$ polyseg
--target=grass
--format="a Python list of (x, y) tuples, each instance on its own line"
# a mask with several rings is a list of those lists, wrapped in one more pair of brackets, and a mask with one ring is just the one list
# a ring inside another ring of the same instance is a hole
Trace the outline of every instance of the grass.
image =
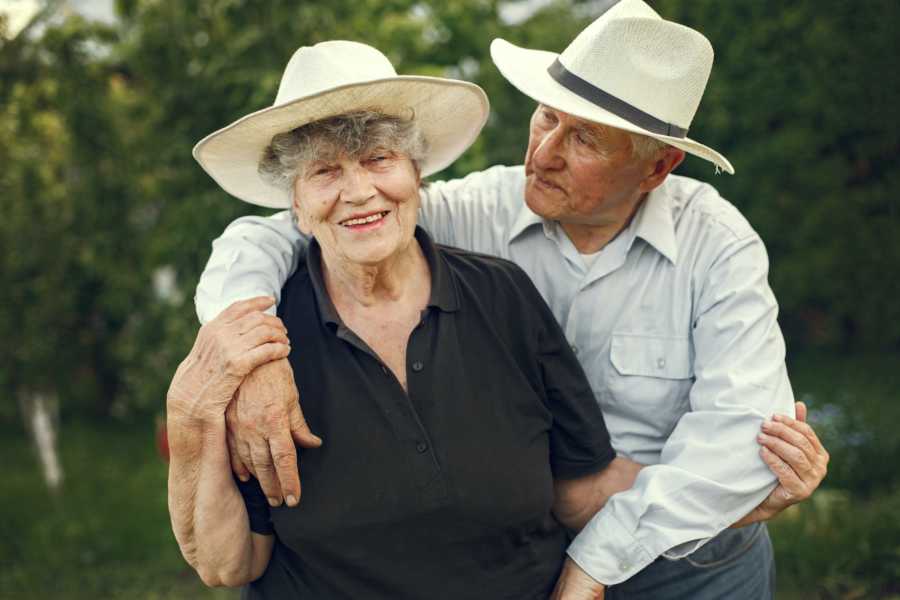
[[(0, 599), (26, 600), (50, 598), (89, 599), (237, 599), (234, 590), (208, 590), (181, 557), (170, 529), (166, 504), (166, 466), (156, 453), (152, 422), (139, 425), (64, 423), (59, 441), (66, 478), (62, 491), (54, 497), (46, 492), (34, 452), (20, 429), (0, 430), (0, 453), (5, 463), (0, 506)], [(796, 396), (808, 402), (815, 425), (832, 455), (830, 476), (812, 500), (791, 509), (770, 525), (779, 569), (779, 600), (825, 600), (900, 599), (900, 445), (895, 425), (900, 422), (900, 356), (846, 358), (806, 355), (791, 361), (790, 366)]]
[(66, 477), (62, 491), (55, 496), (46, 493), (35, 454), (20, 431), (5, 431), (0, 442), (0, 456), (5, 457), (6, 465), (0, 509), (0, 597), (24, 600), (54, 598), (234, 599), (238, 596), (231, 590), (208, 590), (181, 557), (170, 528), (166, 503), (166, 466), (156, 453), (152, 427), (70, 424), (62, 426), (60, 452)]

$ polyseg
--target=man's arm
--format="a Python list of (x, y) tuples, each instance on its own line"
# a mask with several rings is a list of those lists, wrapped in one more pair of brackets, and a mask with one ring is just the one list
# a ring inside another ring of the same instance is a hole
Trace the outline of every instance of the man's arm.
[(683, 415), (662, 449), (660, 463), (642, 469), (632, 489), (614, 496), (574, 540), (568, 555), (596, 580), (610, 585), (626, 580), (661, 555), (676, 559), (685, 556), (759, 505), (772, 491), (777, 480), (760, 456), (756, 439), (763, 422), (773, 414), (793, 412), (793, 399), (784, 364), (784, 343), (776, 322), (777, 306), (767, 283), (768, 261), (760, 239), (752, 233), (729, 240), (698, 276), (692, 332), (695, 380), (689, 396), (690, 411)]
[[(269, 296), (275, 298), (277, 306), (283, 285), (296, 269), (299, 260), (304, 257), (308, 241), (296, 227), (289, 211), (283, 211), (268, 217), (249, 216), (238, 218), (227, 227), (221, 236), (213, 242), (211, 255), (198, 284), (195, 297), (195, 305), (200, 323), (210, 322), (227, 307), (236, 301), (259, 296)], [(275, 313), (275, 305), (268, 310)]]
[[(294, 442), (303, 447), (311, 448), (321, 446), (321, 440), (310, 431), (303, 416), (290, 367), (285, 359), (262, 366), (245, 379), (227, 410), (227, 437), (232, 470), (244, 482), (251, 474), (257, 477), (271, 505), (280, 505), (284, 500), (293, 507), (300, 498), (300, 486)], [(241, 217), (229, 225), (220, 237), (213, 242), (211, 255), (198, 284), (195, 297), (196, 310), (201, 323), (209, 322), (234, 302), (261, 295), (274, 297), (279, 302), (282, 287), (304, 257), (309, 240), (298, 231), (289, 211), (283, 211), (268, 217)], [(275, 304), (268, 311), (275, 312)]]

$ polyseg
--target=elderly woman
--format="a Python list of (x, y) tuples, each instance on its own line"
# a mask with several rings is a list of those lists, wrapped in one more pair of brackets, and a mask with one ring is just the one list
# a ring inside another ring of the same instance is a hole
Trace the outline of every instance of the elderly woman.
[[(305, 260), (283, 289), (278, 318), (261, 313), (272, 299), (255, 299), (236, 304), (200, 330), (197, 343), (176, 374), (167, 399), (171, 456), (169, 503), (175, 535), (186, 558), (209, 584), (242, 585), (248, 597), (359, 598), (547, 598), (560, 574), (567, 544), (566, 526), (577, 529), (598, 509), (603, 494), (587, 493), (614, 456), (603, 420), (589, 385), (558, 324), (527, 276), (511, 262), (435, 245), (416, 224), (421, 177), (448, 164), (471, 143), (486, 119), (487, 102), (478, 86), (448, 80), (396, 76), (386, 59), (372, 48), (348, 42), (330, 42), (299, 50), (286, 69), (275, 107), (250, 116), (202, 141), (194, 155), (227, 191), (260, 205), (290, 200), (299, 228), (313, 237)], [(319, 449), (303, 451), (304, 498), (299, 507), (270, 507), (257, 482), (239, 483), (232, 477), (226, 448), (224, 411), (240, 382), (253, 368), (288, 355), (309, 421), (327, 442)], [(285, 327), (303, 344), (289, 350)]]

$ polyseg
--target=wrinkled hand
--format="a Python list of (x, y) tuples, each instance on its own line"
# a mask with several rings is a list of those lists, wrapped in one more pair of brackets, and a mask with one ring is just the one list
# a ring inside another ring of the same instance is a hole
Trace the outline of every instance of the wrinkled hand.
[(177, 369), (167, 394), (167, 411), (192, 418), (211, 419), (221, 418), (234, 393), (246, 375), (259, 366), (271, 361), (286, 357), (291, 350), (284, 326), (278, 318), (261, 312), (273, 304), (274, 300), (268, 297), (258, 297), (234, 303), (216, 318), (200, 328), (192, 350)]
[(244, 380), (226, 411), (227, 436), (233, 472), (242, 480), (246, 481), (251, 473), (256, 476), (271, 506), (281, 506), (283, 499), (290, 506), (295, 506), (299, 501), (301, 490), (295, 442), (302, 447), (313, 448), (321, 446), (322, 442), (308, 427), (299, 404), (299, 397), (291, 366), (286, 358), (265, 364), (251, 372)]
[(562, 571), (551, 596), (551, 600), (603, 600), (605, 593), (605, 586), (592, 578), (577, 565), (571, 558), (567, 557)]
[(829, 456), (813, 429), (806, 423), (807, 409), (804, 403), (798, 402), (796, 406), (797, 420), (784, 415), (775, 415), (771, 421), (764, 422), (758, 440), (762, 447), (760, 453), (762, 458), (778, 478), (778, 485), (758, 507), (732, 526), (738, 527), (759, 521), (769, 520), (789, 506), (808, 499), (817, 488), (826, 475)]

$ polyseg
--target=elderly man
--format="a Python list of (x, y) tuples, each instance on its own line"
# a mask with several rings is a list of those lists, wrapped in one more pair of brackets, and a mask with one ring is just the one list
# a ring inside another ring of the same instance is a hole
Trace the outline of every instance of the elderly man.
[[(732, 174), (732, 165), (718, 152), (686, 136), (711, 70), (713, 50), (701, 33), (662, 19), (641, 0), (606, 0), (604, 12), (560, 54), (519, 48), (499, 39), (490, 46), (494, 62), (508, 81), (539, 104), (533, 115), (524, 167), (498, 167), (423, 189), (419, 221), (439, 242), (508, 258), (525, 268), (554, 312), (589, 377), (619, 457), (616, 470), (626, 489), (642, 464), (630, 488), (612, 497), (573, 540), (555, 595), (562, 598), (600, 598), (608, 585), (607, 598), (764, 598), (773, 594), (774, 574), (771, 545), (763, 522), (736, 529), (728, 525), (766, 519), (815, 489), (824, 474), (828, 456), (809, 427), (788, 417), (795, 407), (784, 363), (784, 342), (776, 321), (777, 305), (767, 281), (768, 260), (762, 241), (743, 217), (709, 185), (671, 174), (689, 152)], [(228, 414), (237, 435), (231, 442), (234, 470), (243, 477), (252, 468), (274, 503), (296, 504), (299, 485), (289, 430), (300, 445), (315, 446), (320, 441), (304, 427), (288, 366), (276, 362), (257, 370), (246, 382)], [(200, 320), (208, 320), (233, 301), (256, 295), (277, 295), (306, 245), (284, 212), (269, 219), (241, 218), (218, 240), (197, 292)], [(266, 431), (249, 432), (259, 421), (271, 424)]]

